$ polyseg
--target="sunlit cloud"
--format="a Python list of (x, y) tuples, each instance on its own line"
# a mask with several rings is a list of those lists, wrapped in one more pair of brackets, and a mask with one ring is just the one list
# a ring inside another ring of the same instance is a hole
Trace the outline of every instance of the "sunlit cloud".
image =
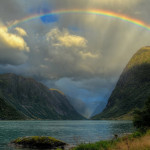
[[(26, 54), (24, 53), (29, 52), (29, 46), (28, 48), (27, 44), (23, 38), (22, 35), (15, 34), (9, 32), (7, 27), (3, 25), (0, 25), (0, 54), (1, 52), (0, 57), (0, 63), (5, 64), (18, 64), (16, 65), (24, 63), (27, 59), (28, 58)], [(19, 28), (18, 29), (18, 30), (20, 33), (21, 34), (21, 31), (24, 36), (26, 32), (23, 29)]]
[(17, 27), (15, 29), (18, 33), (20, 36), (27, 36), (27, 34), (25, 30), (21, 28)]
[(22, 37), (12, 33), (9, 33), (7, 27), (3, 26), (0, 26), (0, 48), (10, 48), (21, 51), (29, 51), (29, 48), (26, 43)]
[(48, 48), (49, 58), (44, 58), (45, 62), (46, 65), (47, 63), (50, 69), (50, 74), (55, 76), (58, 78), (63, 77), (80, 78), (85, 78), (86, 76), (90, 76), (94, 74), (97, 74), (97, 71), (95, 69), (101, 56), (100, 52), (95, 52), (90, 49), (88, 45), (88, 42), (86, 38), (82, 36), (72, 34), (66, 29), (60, 30), (57, 28), (53, 28), (46, 36), (47, 39), (49, 44)]
[(51, 30), (47, 35), (47, 40), (51, 41), (53, 46), (56, 47), (63, 47), (61, 46), (68, 47), (83, 47), (83, 48), (87, 46), (87, 42), (86, 39), (80, 36), (74, 35), (69, 34), (68, 30), (66, 29), (65, 31), (65, 28), (62, 32), (57, 28), (55, 28)]

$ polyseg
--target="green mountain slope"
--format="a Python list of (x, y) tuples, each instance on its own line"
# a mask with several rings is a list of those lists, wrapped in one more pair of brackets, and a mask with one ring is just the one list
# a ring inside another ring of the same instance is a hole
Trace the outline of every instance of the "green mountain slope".
[(133, 56), (127, 65), (122, 74), (118, 82), (109, 99), (106, 107), (103, 112), (93, 117), (93, 119), (102, 119), (127, 118), (132, 118), (132, 114), (133, 110), (137, 107), (142, 108), (146, 99), (150, 96), (150, 47), (143, 47)]
[(21, 113), (16, 110), (12, 105), (6, 102), (1, 98), (0, 99), (0, 120), (7, 120), (5, 119), (10, 120), (14, 120), (23, 119), (27, 119), (27, 117), (26, 117)]
[(11, 104), (17, 111), (22, 112), (22, 113), (30, 118), (35, 119), (83, 119), (83, 117), (75, 111), (75, 109), (71, 106), (66, 97), (57, 91), (50, 91), (47, 87), (31, 78), (25, 78), (21, 76), (18, 76), (14, 74), (2, 74), (4, 75), (0, 75), (0, 94), (1, 96), (6, 102)]

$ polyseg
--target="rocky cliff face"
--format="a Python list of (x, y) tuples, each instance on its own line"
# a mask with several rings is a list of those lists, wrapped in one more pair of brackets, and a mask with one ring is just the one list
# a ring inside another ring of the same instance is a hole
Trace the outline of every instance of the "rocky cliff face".
[(121, 75), (119, 80), (108, 101), (108, 103), (106, 107), (103, 112), (93, 117), (93, 119), (107, 119), (122, 118), (126, 117), (128, 118), (132, 116), (132, 114), (133, 110), (137, 107), (139, 108), (143, 107), (145, 101), (149, 96), (150, 98), (150, 47), (143, 47), (133, 56), (129, 62)]
[(50, 91), (47, 87), (31, 78), (25, 78), (21, 76), (18, 76), (14, 74), (2, 74), (4, 75), (0, 75), (0, 95), (6, 102), (10, 104), (18, 111), (30, 118), (37, 119), (83, 119), (83, 117), (77, 113), (73, 107), (70, 104), (65, 96), (60, 93), (56, 91)]

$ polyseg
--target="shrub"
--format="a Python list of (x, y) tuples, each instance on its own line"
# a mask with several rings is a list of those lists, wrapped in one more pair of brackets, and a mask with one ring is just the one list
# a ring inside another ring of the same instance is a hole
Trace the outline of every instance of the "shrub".
[(145, 104), (143, 109), (142, 110), (136, 109), (134, 112), (134, 118), (133, 122), (135, 127), (138, 129), (143, 130), (141, 131), (145, 131), (150, 128), (150, 99), (149, 97)]

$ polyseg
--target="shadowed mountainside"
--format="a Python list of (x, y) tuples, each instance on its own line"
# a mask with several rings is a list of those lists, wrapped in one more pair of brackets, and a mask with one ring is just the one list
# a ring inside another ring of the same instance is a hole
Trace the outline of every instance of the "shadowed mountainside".
[(125, 68), (123, 72), (120, 77), (119, 81), (117, 82), (116, 86), (111, 95), (108, 101), (108, 103), (106, 107), (103, 112), (93, 117), (92, 119), (117, 119), (115, 118), (122, 119), (132, 119), (132, 114), (134, 109), (137, 108), (142, 108), (144, 105), (145, 101), (150, 95), (150, 47), (143, 47), (133, 56)]
[(98, 106), (97, 106), (95, 110), (92, 114), (91, 117), (96, 115), (102, 112), (106, 106), (107, 102), (105, 101), (101, 101)]
[(20, 112), (29, 118), (36, 119), (85, 119), (80, 114), (75, 111), (75, 110), (68, 101), (68, 99), (63, 95), (57, 91), (49, 90), (47, 87), (31, 78), (24, 78), (24, 77), (13, 74), (4, 74), (0, 75), (0, 97), (5, 100), (5, 102), (10, 104), (13, 108)]
[(1, 98), (0, 99), (0, 119), (3, 120), (5, 119), (10, 120), (15, 119), (13, 120), (23, 119), (27, 119), (27, 117), (20, 112), (19, 112), (10, 104)]

